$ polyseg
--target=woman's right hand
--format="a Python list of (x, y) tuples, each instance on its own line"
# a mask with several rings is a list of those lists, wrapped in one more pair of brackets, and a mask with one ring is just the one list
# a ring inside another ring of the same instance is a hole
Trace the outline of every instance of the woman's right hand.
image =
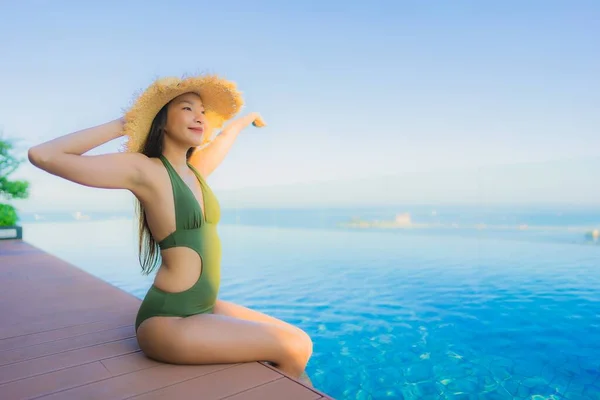
[(142, 154), (130, 153), (122, 153), (82, 156), (87, 152), (114, 139), (121, 137), (123, 133), (124, 118), (117, 118), (104, 124), (74, 132), (34, 146), (28, 150), (28, 159), (35, 166), (52, 174), (73, 182), (87, 186), (100, 188), (137, 190), (146, 180), (143, 174), (147, 169), (148, 158)]
[(115, 121), (118, 125), (120, 132), (120, 136), (123, 136), (124, 134), (124, 128), (126, 121), (124, 116), (122, 116), (122, 117), (115, 120), (114, 123)]

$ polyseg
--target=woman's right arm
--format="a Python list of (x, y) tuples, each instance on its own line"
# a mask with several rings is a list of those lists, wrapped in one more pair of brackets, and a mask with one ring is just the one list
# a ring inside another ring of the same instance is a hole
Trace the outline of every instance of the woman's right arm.
[(103, 155), (83, 156), (86, 152), (105, 143), (122, 136), (123, 121), (118, 119), (101, 125), (65, 135), (30, 148), (28, 152), (28, 158), (33, 165), (49, 173), (79, 184), (91, 187), (111, 189), (126, 189), (136, 193), (145, 183), (144, 167), (149, 161), (146, 156), (138, 153), (116, 153)]

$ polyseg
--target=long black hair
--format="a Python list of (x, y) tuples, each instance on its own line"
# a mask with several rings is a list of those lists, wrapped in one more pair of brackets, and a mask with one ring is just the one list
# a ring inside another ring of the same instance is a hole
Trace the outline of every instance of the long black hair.
[[(156, 267), (160, 259), (160, 253), (158, 244), (150, 232), (144, 207), (136, 197), (136, 207), (138, 215), (138, 251), (140, 264), (142, 268), (142, 272), (146, 275), (150, 274)], [(168, 108), (169, 102), (158, 112), (152, 122), (148, 136), (141, 152), (145, 155), (152, 158), (158, 157), (163, 154), (164, 136), (165, 134), (164, 129), (167, 123)], [(193, 146), (187, 151), (186, 158), (190, 158), (194, 150)]]

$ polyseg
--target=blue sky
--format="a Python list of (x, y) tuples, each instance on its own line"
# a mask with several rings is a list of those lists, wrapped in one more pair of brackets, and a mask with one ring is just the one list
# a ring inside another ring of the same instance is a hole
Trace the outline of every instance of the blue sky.
[[(434, 171), (473, 170), (486, 166), (532, 164), (600, 156), (600, 77), (600, 25), (600, 2), (588, 1), (421, 2), (273, 1), (183, 2), (179, 1), (75, 2), (20, 1), (0, 3), (3, 22), (0, 26), (0, 127), (7, 136), (21, 138), (24, 147), (118, 117), (135, 95), (156, 77), (202, 71), (216, 72), (236, 81), (246, 95), (246, 111), (260, 111), (270, 126), (245, 131), (221, 167), (209, 181), (218, 192), (246, 188), (324, 181), (344, 181), (389, 175), (405, 176)], [(131, 205), (127, 194), (78, 187), (24, 165), (18, 173), (32, 182), (32, 198), (18, 205), (24, 211), (43, 207), (118, 208)], [(588, 182), (580, 179), (581, 201), (589, 197)], [(353, 195), (351, 184), (336, 194), (343, 201)], [(97, 151), (116, 151), (120, 143), (115, 142)], [(275, 205), (278, 196), (271, 191), (264, 200)], [(318, 198), (318, 192), (305, 192), (306, 197)], [(439, 192), (428, 190), (434, 201)], [(551, 192), (559, 196), (560, 184)]]

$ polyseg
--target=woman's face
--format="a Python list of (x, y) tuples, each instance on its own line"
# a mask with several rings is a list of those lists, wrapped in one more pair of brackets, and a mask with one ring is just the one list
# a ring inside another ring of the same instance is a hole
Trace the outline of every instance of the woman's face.
[(183, 147), (195, 147), (201, 145), (204, 133), (208, 130), (206, 124), (205, 112), (200, 96), (194, 93), (187, 93), (177, 97), (171, 101), (168, 107), (167, 114), (167, 122), (165, 126), (165, 133), (169, 138)]

